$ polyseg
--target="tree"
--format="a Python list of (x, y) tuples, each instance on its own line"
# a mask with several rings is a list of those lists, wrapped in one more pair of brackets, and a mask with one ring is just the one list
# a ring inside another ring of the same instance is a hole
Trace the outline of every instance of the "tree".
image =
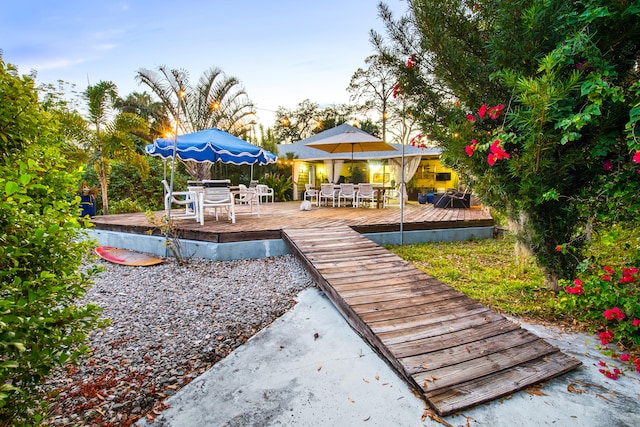
[(100, 184), (103, 208), (103, 214), (108, 215), (108, 179), (111, 160), (125, 161), (135, 166), (140, 171), (144, 180), (148, 172), (148, 165), (145, 158), (136, 148), (137, 135), (145, 135), (148, 131), (147, 123), (142, 117), (131, 113), (119, 113), (115, 111), (115, 106), (118, 101), (117, 88), (114, 83), (102, 81), (93, 86), (88, 86), (84, 93), (88, 106), (88, 120), (93, 128), (93, 135), (89, 139), (86, 146), (89, 156), (89, 163), (95, 166)]
[(354, 109), (348, 105), (332, 105), (322, 109), (316, 104), (307, 99), (298, 104), (295, 109), (287, 109), (283, 107), (279, 107), (276, 112), (276, 116), (273, 129), (277, 140), (281, 143), (292, 143), (309, 137), (315, 134), (347, 122), (354, 117)]
[[(141, 83), (146, 85), (159, 99), (165, 110), (167, 116), (179, 126), (178, 132), (184, 134), (215, 127), (235, 135), (241, 135), (249, 132), (253, 118), (253, 105), (237, 78), (225, 75), (220, 68), (210, 68), (203, 73), (196, 85), (190, 85), (187, 72), (175, 69), (169, 70), (164, 66), (160, 66), (157, 72), (143, 68), (137, 71), (136, 79)], [(187, 162), (185, 165), (190, 175), (196, 180), (211, 179), (210, 163), (201, 163)]]
[(278, 107), (273, 128), (276, 138), (279, 143), (292, 143), (296, 141), (304, 139), (314, 134), (317, 128), (322, 129), (323, 124), (320, 118), (320, 109), (319, 104), (311, 102), (308, 98), (299, 103), (295, 109), (287, 109), (283, 107)]
[(590, 232), (602, 222), (638, 217), (637, 195), (640, 188), (636, 163), (640, 161), (636, 124), (640, 117), (638, 76), (640, 9), (632, 2), (583, 0), (574, 2), (550, 1), (499, 1), (485, 2), (417, 0), (411, 3), (411, 13), (397, 22), (383, 5), (381, 9), (396, 50), (409, 59), (399, 69), (401, 93), (418, 104), (423, 131), (431, 134), (443, 148), (444, 160), (462, 173), (484, 202), (503, 211), (516, 226), (517, 236), (535, 255), (551, 286), (557, 290), (558, 279), (570, 279), (574, 274)]
[(382, 127), (382, 139), (386, 141), (387, 127), (387, 120), (390, 109), (390, 105), (393, 101), (394, 89), (397, 79), (395, 72), (396, 68), (390, 64), (386, 63), (383, 56), (379, 55), (372, 55), (365, 59), (365, 64), (369, 64), (367, 69), (359, 68), (353, 75), (347, 90), (352, 93), (350, 100), (353, 102), (362, 102), (362, 109), (365, 111), (372, 109), (378, 113)]
[(165, 108), (163, 104), (153, 99), (149, 93), (145, 92), (133, 92), (123, 99), (119, 99), (116, 104), (116, 108), (121, 112), (134, 114), (143, 118), (148, 122), (149, 126), (148, 137), (145, 142), (151, 143), (155, 139), (172, 133), (174, 130)]
[(85, 294), (93, 269), (83, 273), (78, 269), (90, 245), (78, 222), (78, 198), (74, 196), (81, 169), (76, 168), (61, 155), (62, 147), (70, 143), (57, 118), (64, 113), (52, 114), (51, 110), (59, 107), (48, 105), (49, 112), (38, 102), (38, 93), (31, 78), (19, 75), (16, 67), (6, 63), (0, 59), (0, 184), (0, 425), (39, 425), (46, 410), (39, 402), (43, 399), (41, 382), (54, 368), (75, 360), (87, 351), (83, 344), (90, 329), (96, 325), (99, 310), (93, 305), (79, 306), (77, 302)]

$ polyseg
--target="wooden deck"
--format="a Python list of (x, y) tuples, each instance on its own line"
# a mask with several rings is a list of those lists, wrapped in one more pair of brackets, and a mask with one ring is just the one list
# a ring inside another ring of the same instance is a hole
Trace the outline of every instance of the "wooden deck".
[[(193, 220), (178, 220), (179, 236), (186, 239), (220, 243), (269, 239), (280, 239), (282, 228), (301, 228), (347, 226), (361, 233), (387, 232), (399, 230), (400, 218), (400, 210), (396, 207), (380, 209), (371, 208), (329, 207), (313, 207), (311, 211), (299, 211), (300, 202), (279, 202), (261, 204), (261, 217), (243, 215), (243, 207), (237, 207), (236, 225), (225, 219), (216, 220), (211, 216), (206, 218), (203, 226)], [(447, 209), (435, 208), (431, 205), (420, 205), (416, 203), (408, 203), (403, 211), (403, 230), (427, 230), (470, 227), (491, 227), (495, 223), (488, 212), (480, 208), (464, 209)], [(132, 233), (161, 235), (160, 230), (152, 226), (144, 213), (96, 216), (92, 221), (97, 229)], [(160, 218), (164, 212), (156, 212), (156, 217)]]
[(563, 354), (556, 348), (490, 309), (443, 284), (348, 227), (330, 225), (319, 228), (304, 228), (287, 227), (283, 232), (283, 238), (352, 327), (414, 387), (439, 414), (444, 415), (500, 397), (572, 370), (580, 365), (579, 361)]

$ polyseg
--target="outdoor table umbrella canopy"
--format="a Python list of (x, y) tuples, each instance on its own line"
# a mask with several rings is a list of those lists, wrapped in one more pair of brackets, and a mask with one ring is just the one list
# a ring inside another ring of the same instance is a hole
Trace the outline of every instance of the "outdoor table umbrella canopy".
[(259, 147), (219, 129), (213, 128), (178, 136), (177, 140), (173, 137), (156, 139), (153, 144), (145, 146), (145, 152), (150, 155), (160, 157), (164, 159), (173, 158), (175, 149), (175, 156), (184, 161), (192, 161), (200, 163), (207, 162), (213, 163), (218, 162), (240, 165), (266, 165), (277, 161), (276, 155)]
[(360, 152), (396, 150), (391, 146), (379, 138), (362, 131), (347, 131), (342, 133), (324, 138), (305, 144), (306, 146), (318, 149), (331, 153), (351, 153), (353, 162), (353, 152)]

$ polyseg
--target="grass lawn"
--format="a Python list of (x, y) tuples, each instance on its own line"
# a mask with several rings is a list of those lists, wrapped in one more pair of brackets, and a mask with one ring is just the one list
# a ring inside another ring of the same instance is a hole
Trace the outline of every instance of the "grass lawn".
[(443, 243), (429, 243), (401, 246), (387, 246), (387, 249), (400, 256), (433, 277), (476, 300), (502, 313), (540, 322), (561, 321), (565, 318), (564, 313), (558, 311), (554, 306), (556, 295), (545, 286), (541, 272), (530, 257), (517, 257), (514, 250), (515, 244), (514, 237), (508, 235), (502, 238)]

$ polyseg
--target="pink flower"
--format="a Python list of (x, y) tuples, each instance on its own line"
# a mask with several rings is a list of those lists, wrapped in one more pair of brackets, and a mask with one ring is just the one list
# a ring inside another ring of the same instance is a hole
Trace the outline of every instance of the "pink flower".
[(506, 159), (510, 158), (510, 155), (505, 151), (504, 151), (500, 145), (501, 141), (497, 138), (492, 144), (490, 148), (490, 152), (487, 159), (489, 165), (493, 166), (497, 160)]
[(622, 283), (630, 283), (634, 281), (634, 277), (630, 275), (626, 276), (622, 275), (624, 276), (620, 278), (619, 282)]
[(620, 360), (623, 362), (628, 362), (630, 359), (630, 355), (625, 353), (624, 353), (620, 355)]
[(602, 346), (606, 346), (613, 340), (614, 336), (612, 332), (607, 330), (605, 331), (600, 333), (599, 336)]
[(636, 150), (633, 157), (633, 162), (638, 163), (640, 163), (640, 150)]
[(563, 248), (563, 246), (562, 245), (558, 245), (558, 247), (557, 245), (555, 249), (556, 251), (557, 252), (562, 252)]
[(417, 55), (416, 54), (412, 54), (408, 60), (407, 63), (407, 68), (413, 68), (417, 66), (417, 62), (416, 59)]
[(611, 267), (607, 266), (606, 266), (604, 267), (603, 268), (603, 269), (606, 273), (610, 275), (614, 273), (614, 271)]
[(486, 104), (484, 104), (479, 108), (478, 113), (478, 115), (480, 119), (484, 119), (487, 109), (487, 108)]
[(474, 122), (476, 121), (476, 117), (474, 115), (468, 114), (467, 113), (466, 117), (469, 122)]
[(396, 83), (394, 86), (393, 91), (393, 98), (397, 98), (399, 96), (403, 94), (400, 87), (400, 83)]
[(582, 283), (580, 279), (575, 279), (574, 282), (574, 287), (566, 286), (565, 289), (566, 292), (572, 294), (578, 295), (582, 295), (583, 294)]
[(503, 109), (504, 108), (504, 104), (502, 104), (489, 108), (488, 113), (489, 117), (495, 120), (499, 117), (500, 113)]
[(602, 276), (602, 280), (605, 281), (610, 282), (611, 280), (611, 276), (605, 274), (605, 275)]
[(468, 156), (471, 157), (473, 155), (474, 151), (474, 147), (470, 145), (469, 145), (465, 147), (465, 150)]
[(604, 171), (609, 171), (613, 170), (613, 164), (612, 160), (608, 159), (603, 162), (603, 166), (602, 167)]
[(636, 327), (640, 325), (640, 319), (636, 318), (634, 318), (632, 322), (632, 324), (635, 328)]
[(614, 309), (605, 310), (603, 314), (604, 314), (604, 317), (608, 320), (612, 320), (616, 319), (619, 320), (623, 320), (626, 316), (624, 312), (617, 307), (612, 308)]

